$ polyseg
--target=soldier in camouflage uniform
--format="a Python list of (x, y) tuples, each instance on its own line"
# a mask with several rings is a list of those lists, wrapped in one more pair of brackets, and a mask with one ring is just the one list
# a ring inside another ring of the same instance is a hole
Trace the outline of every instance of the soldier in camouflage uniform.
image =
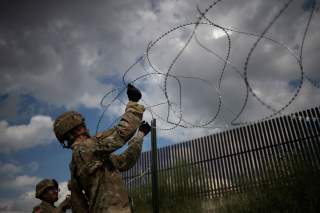
[[(141, 122), (144, 110), (143, 106), (137, 103), (141, 97), (141, 92), (130, 84), (127, 91), (129, 102), (123, 115), (119, 123), (113, 128), (98, 134), (94, 137), (90, 137), (82, 117), (78, 112), (67, 112), (58, 117), (55, 121), (54, 126), (54, 130), (58, 140), (62, 143), (67, 142), (66, 146), (72, 148), (72, 161), (70, 165), (71, 177), (71, 190), (72, 212), (87, 212), (94, 213), (98, 212), (111, 213), (131, 213), (128, 195), (125, 188), (120, 172), (130, 169), (137, 161), (141, 153), (143, 137), (149, 133), (151, 128), (148, 123)], [(118, 155), (111, 153), (124, 145), (133, 135), (133, 138), (129, 141), (128, 146), (124, 153)]]
[(45, 179), (41, 181), (36, 185), (36, 193), (35, 197), (41, 200), (42, 202), (38, 205), (33, 208), (33, 213), (62, 213), (64, 212), (71, 207), (71, 203), (69, 197), (68, 197), (57, 207), (54, 206), (54, 204), (58, 199), (58, 193), (59, 189), (57, 181), (53, 179)]

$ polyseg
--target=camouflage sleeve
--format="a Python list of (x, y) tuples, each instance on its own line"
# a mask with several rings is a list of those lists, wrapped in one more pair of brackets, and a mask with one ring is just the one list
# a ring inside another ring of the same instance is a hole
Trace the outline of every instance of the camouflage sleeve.
[(125, 112), (121, 118), (121, 119), (117, 125), (111, 129), (105, 131), (96, 135), (97, 141), (94, 151), (96, 153), (111, 153), (120, 148), (130, 139), (135, 132), (140, 126), (144, 110), (146, 109), (141, 105), (136, 102), (129, 101), (126, 108)]
[(109, 135), (103, 138), (99, 138), (101, 137), (97, 136), (97, 142), (91, 148), (92, 151), (96, 156), (101, 155), (109, 154), (115, 151), (123, 146), (126, 142), (127, 141), (123, 140), (117, 132), (118, 131), (111, 131), (113, 132)]
[(122, 138), (126, 141), (130, 138), (139, 127), (145, 110), (144, 106), (139, 104), (136, 102), (129, 101), (129, 103), (128, 103), (124, 114), (121, 118), (120, 122), (119, 123), (115, 128), (120, 136)]
[(143, 133), (139, 131), (135, 137), (129, 143), (129, 145), (125, 152), (119, 155), (111, 155), (110, 158), (113, 163), (120, 172), (122, 172), (128, 170), (132, 167), (133, 167), (139, 158), (141, 154), (142, 147), (144, 134)]
[(108, 143), (109, 143), (108, 137), (113, 136), (111, 135), (115, 136), (115, 133), (125, 142), (132, 137), (138, 127), (140, 126), (143, 114), (145, 110), (144, 106), (139, 104), (136, 102), (129, 101), (126, 107), (125, 112), (121, 117), (121, 118), (118, 124), (114, 127), (113, 128), (97, 134), (97, 136), (96, 136), (98, 140), (101, 144)]

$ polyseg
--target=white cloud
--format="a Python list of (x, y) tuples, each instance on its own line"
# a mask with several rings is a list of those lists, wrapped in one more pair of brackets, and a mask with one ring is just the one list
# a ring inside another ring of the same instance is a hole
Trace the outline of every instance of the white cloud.
[(33, 162), (29, 163), (26, 165), (22, 165), (18, 163), (4, 163), (0, 162), (0, 175), (3, 177), (11, 177), (13, 176), (24, 172), (33, 173), (38, 170), (39, 166), (40, 165), (36, 162)]
[(40, 181), (40, 180), (38, 177), (25, 175), (20, 175), (22, 176), (16, 176), (16, 177), (12, 179), (2, 180), (0, 184), (0, 188), (5, 189), (13, 190), (18, 191), (23, 191), (27, 189), (33, 188), (36, 184), (36, 183)]
[(39, 203), (39, 200), (35, 198), (35, 196), (34, 191), (28, 191), (21, 194), (15, 199), (0, 199), (0, 210), (1, 212), (12, 213), (21, 213), (32, 212), (33, 207)]
[(53, 123), (51, 117), (38, 115), (31, 118), (30, 123), (25, 125), (14, 125), (10, 126), (7, 121), (0, 121), (0, 131), (1, 135), (0, 144), (1, 148), (0, 152), (4, 152), (17, 151), (23, 149), (30, 148), (35, 146), (47, 144), (51, 142), (53, 138), (53, 131), (52, 127)]
[[(226, 36), (226, 34), (223, 30), (219, 29), (214, 29), (212, 32), (212, 36), (214, 39), (218, 39)], [(231, 32), (229, 32), (229, 35), (233, 33)]]
[(15, 165), (11, 163), (3, 163), (3, 165), (0, 161), (0, 174), (2, 175), (6, 175), (11, 176), (21, 172), (23, 170), (22, 167)]
[(101, 106), (100, 107), (100, 103), (102, 96), (103, 95), (94, 95), (86, 93), (85, 93), (80, 97), (79, 102), (80, 104), (88, 108), (100, 108)]

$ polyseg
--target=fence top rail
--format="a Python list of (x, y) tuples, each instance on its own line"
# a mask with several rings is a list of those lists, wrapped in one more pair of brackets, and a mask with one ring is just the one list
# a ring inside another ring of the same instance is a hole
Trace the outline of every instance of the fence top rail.
[[(307, 113), (308, 111), (313, 110), (320, 110), (320, 106), (316, 106), (318, 107), (309, 108), (301, 111), (284, 114), (276, 116), (272, 118), (261, 121), (255, 121), (250, 124), (247, 124), (239, 126), (233, 126), (229, 129), (215, 133), (198, 137), (187, 140), (182, 141), (175, 144), (173, 144), (165, 146), (158, 148), (159, 153), (160, 152), (164, 152), (165, 150), (166, 149), (179, 148), (179, 144), (185, 144), (187, 147), (190, 142), (200, 140), (205, 140), (205, 138), (210, 137), (214, 135), (218, 135), (218, 138), (225, 134), (232, 134), (233, 131), (237, 129), (254, 128), (255, 125), (262, 124), (266, 125), (268, 123), (277, 121), (284, 118), (299, 121), (312, 122), (311, 126), (312, 125), (318, 125), (320, 124), (320, 115), (314, 115), (319, 117), (311, 117), (313, 118), (308, 117), (309, 113)], [(144, 151), (142, 154), (146, 153), (151, 151)], [(302, 116), (305, 115), (307, 116)]]

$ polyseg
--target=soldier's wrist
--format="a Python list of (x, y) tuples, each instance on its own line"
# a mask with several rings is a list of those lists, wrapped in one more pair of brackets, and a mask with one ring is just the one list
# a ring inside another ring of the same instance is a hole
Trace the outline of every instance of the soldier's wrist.
[(143, 138), (145, 135), (145, 133), (143, 131), (139, 130), (137, 134), (137, 137), (139, 137)]
[(132, 111), (142, 113), (146, 110), (145, 109), (144, 105), (141, 104), (137, 102), (131, 101), (130, 100), (127, 104), (126, 109), (125, 111), (129, 111), (127, 110)]

